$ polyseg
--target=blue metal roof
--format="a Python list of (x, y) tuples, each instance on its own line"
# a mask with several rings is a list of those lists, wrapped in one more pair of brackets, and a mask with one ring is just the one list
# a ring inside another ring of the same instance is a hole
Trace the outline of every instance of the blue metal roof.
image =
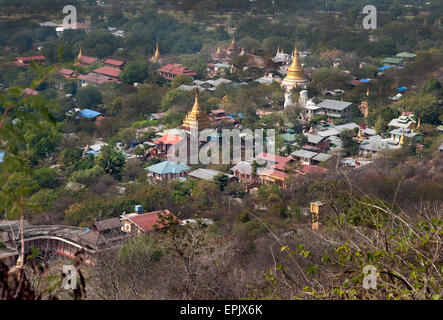
[(405, 86), (402, 86), (398, 88), (397, 89), (398, 92), (402, 92), (410, 89)]
[(384, 70), (389, 69), (394, 67), (391, 66), (384, 66), (377, 69), (378, 70)]
[(5, 155), (5, 152), (0, 150), (0, 163), (2, 163)]
[(167, 161), (164, 161), (148, 167), (146, 169), (157, 174), (166, 174), (171, 173), (176, 174), (190, 169), (189, 167), (184, 164), (170, 162), (166, 160)]
[(358, 81), (365, 83), (370, 83), (371, 80), (369, 79), (361, 79)]
[(94, 118), (100, 115), (101, 115), (101, 113), (93, 110), (88, 109), (84, 109), (79, 112), (81, 116), (83, 116), (85, 118)]

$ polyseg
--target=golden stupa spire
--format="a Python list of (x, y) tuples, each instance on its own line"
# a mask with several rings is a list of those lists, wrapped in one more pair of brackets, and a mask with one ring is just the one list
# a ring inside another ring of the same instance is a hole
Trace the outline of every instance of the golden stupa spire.
[(417, 124), (417, 128), (420, 128), (421, 121), (420, 120), (420, 115), (418, 115)]
[(81, 61), (82, 59), (82, 50), (80, 45), (79, 55), (78, 53), (77, 60)]
[(292, 63), (288, 69), (288, 72), (286, 77), (285, 80), (305, 80), (305, 77), (304, 72), (299, 59), (297, 47), (294, 50)]
[(278, 46), (276, 55), (280, 54), (280, 48)]
[(402, 132), (399, 143), (400, 145), (404, 145), (405, 144), (404, 139), (404, 130), (402, 130)]
[(194, 104), (192, 108), (185, 118), (182, 127), (188, 130), (190, 130), (198, 125), (198, 130), (200, 131), (204, 129), (209, 127), (210, 123), (210, 119), (209, 118), (206, 114), (201, 108), (199, 102), (199, 91), (197, 87), (196, 91)]
[(191, 110), (191, 112), (197, 113), (201, 111), (200, 108), (201, 110), (198, 99), (199, 95), (199, 91), (197, 87), (196, 89), (195, 94), (195, 99), (193, 107)]
[(156, 43), (156, 50), (154, 56), (155, 58), (159, 58), (159, 56), (160, 56), (158, 43)]
[(216, 53), (221, 53), (221, 50), (219, 46)]
[(230, 50), (231, 48), (231, 50), (235, 48), (235, 37), (233, 36), (231, 43), (229, 47)]
[(358, 139), (362, 139), (363, 138), (361, 130), (361, 128), (359, 125), (358, 138)]

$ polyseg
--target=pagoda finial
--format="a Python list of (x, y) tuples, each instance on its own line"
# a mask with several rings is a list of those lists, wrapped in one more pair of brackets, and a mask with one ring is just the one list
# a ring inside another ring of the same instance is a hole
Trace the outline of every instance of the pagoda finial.
[(82, 49), (80, 45), (80, 47), (79, 53), (77, 59), (77, 60), (81, 60), (82, 58)]
[(417, 124), (417, 128), (420, 128), (421, 121), (420, 120), (420, 115), (418, 115)]
[(157, 59), (158, 58), (160, 54), (159, 51), (158, 41), (156, 44), (156, 50), (154, 55)]
[(402, 130), (402, 134), (401, 135), (399, 144), (402, 145), (404, 145), (405, 144), (404, 139), (404, 130)]
[(197, 86), (195, 93), (195, 100), (194, 104), (193, 109), (196, 108), (200, 108), (199, 101), (198, 102), (199, 92), (198, 88)]

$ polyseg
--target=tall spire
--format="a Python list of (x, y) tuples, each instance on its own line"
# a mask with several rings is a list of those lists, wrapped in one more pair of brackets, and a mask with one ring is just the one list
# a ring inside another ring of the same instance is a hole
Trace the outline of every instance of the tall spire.
[(404, 130), (402, 130), (402, 132), (399, 143), (400, 145), (404, 145), (405, 144), (404, 137)]
[(298, 52), (297, 48), (295, 47), (293, 55), (293, 59), (290, 66), (289, 66), (287, 74), (283, 82), (282, 83), (285, 87), (290, 88), (296, 87), (299, 85), (305, 85), (307, 82), (306, 77), (305, 77), (303, 68), (299, 59)]
[(194, 104), (192, 108), (185, 118), (182, 127), (189, 131), (197, 125), (198, 125), (198, 130), (200, 131), (210, 126), (210, 120), (208, 116), (206, 114), (201, 108), (199, 102), (199, 91), (197, 87), (196, 91)]
[(158, 41), (156, 44), (156, 50), (154, 56), (157, 58), (159, 58), (160, 52), (159, 54), (159, 50)]
[(82, 50), (80, 45), (79, 55), (78, 53), (77, 60), (81, 61), (82, 59)]
[(229, 47), (230, 51), (231, 50), (235, 49), (235, 37), (233, 36), (231, 43)]
[(159, 50), (158, 41), (156, 44), (156, 49), (154, 54), (150, 59), (150, 61), (154, 63), (158, 62), (160, 58), (160, 54)]

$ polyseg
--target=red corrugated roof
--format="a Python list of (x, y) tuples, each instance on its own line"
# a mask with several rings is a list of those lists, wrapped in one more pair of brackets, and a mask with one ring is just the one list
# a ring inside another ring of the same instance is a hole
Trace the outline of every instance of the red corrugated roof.
[(287, 176), (287, 174), (286, 173), (282, 171), (269, 169), (266, 169), (259, 172), (260, 177), (261, 176), (269, 176), (280, 179), (281, 180), (285, 180)]
[(114, 79), (112, 79), (106, 76), (94, 73), (89, 73), (86, 75), (80, 75), (79, 74), (78, 79), (88, 82), (96, 84), (102, 84), (108, 82), (114, 81)]
[(164, 144), (168, 144), (173, 145), (180, 141), (184, 139), (183, 137), (179, 136), (172, 135), (168, 134), (165, 134), (164, 136), (160, 138), (155, 141), (155, 144), (159, 144), (163, 143)]
[(188, 75), (193, 76), (197, 74), (191, 70), (186, 68), (179, 64), (167, 64), (156, 71), (161, 72), (170, 73), (176, 75)]
[(97, 69), (93, 70), (93, 72), (101, 74), (112, 77), (118, 77), (121, 71), (121, 70), (116, 68), (105, 66)]
[(81, 63), (86, 64), (91, 64), (97, 61), (99, 59), (92, 57), (86, 56), (82, 56), (81, 59)]
[(166, 227), (164, 225), (160, 223), (161, 221), (159, 217), (159, 214), (165, 214), (163, 215), (169, 214), (173, 216), (174, 220), (176, 219), (179, 223), (181, 221), (180, 220), (168, 210), (161, 211), (160, 209), (160, 211), (156, 211), (148, 213), (137, 215), (138, 216), (127, 218), (145, 232), (154, 230), (154, 226), (156, 225), (160, 228)]
[(267, 161), (271, 161), (272, 162), (285, 164), (293, 159), (290, 159), (292, 158), (279, 156), (272, 154), (264, 153), (262, 152), (256, 156), (256, 158), (263, 159)]
[(74, 72), (73, 70), (65, 68), (61, 68), (63, 69), (60, 69), (60, 73), (64, 75), (69, 76), (73, 74)]
[(38, 61), (45, 60), (45, 57), (41, 55), (37, 55), (39, 56), (32, 56), (22, 57), (18, 57), (16, 58), (17, 62), (19, 60), (25, 62), (31, 61), (33, 60)]
[(121, 61), (112, 59), (108, 59), (103, 62), (106, 64), (108, 64), (119, 67), (123, 65), (124, 63), (124, 61)]
[(32, 96), (39, 94), (39, 92), (35, 90), (30, 88), (27, 88), (22, 91), (26, 94), (25, 95), (29, 96), (30, 95), (34, 95)]

